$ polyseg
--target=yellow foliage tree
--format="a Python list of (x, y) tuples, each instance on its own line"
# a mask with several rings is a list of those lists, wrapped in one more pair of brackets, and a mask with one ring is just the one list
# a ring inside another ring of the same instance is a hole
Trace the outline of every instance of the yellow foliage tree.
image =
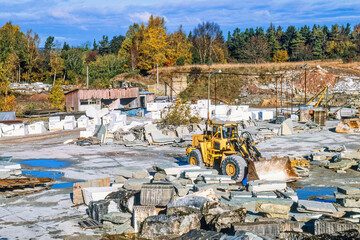
[(345, 51), (352, 47), (355, 47), (355, 44), (354, 44), (349, 41), (331, 41), (328, 45), (327, 52), (328, 50), (328, 53), (333, 55), (334, 56), (339, 56), (343, 55)]
[(48, 98), (51, 103), (53, 108), (61, 108), (63, 103), (64, 103), (64, 98), (65, 100), (63, 89), (62, 91), (61, 84), (62, 80), (61, 79), (57, 79), (57, 80), (52, 88)]
[(50, 58), (51, 76), (52, 74), (54, 78), (53, 85), (55, 85), (55, 82), (57, 74), (61, 74), (65, 67), (64, 64), (64, 59), (60, 57), (60, 50), (58, 49), (53, 49), (55, 50), (51, 50), (50, 54)]
[(168, 108), (166, 112), (162, 112), (164, 116), (161, 121), (163, 125), (176, 125), (174, 126), (185, 125), (191, 123), (199, 123), (200, 121), (198, 114), (192, 114), (191, 109), (189, 104), (183, 103), (179, 100), (177, 102), (173, 104)]
[(138, 67), (144, 70), (148, 70), (156, 67), (156, 65), (162, 66), (166, 63), (167, 59), (167, 55), (169, 50), (169, 37), (166, 32), (165, 23), (164, 18), (156, 17), (155, 18), (151, 15), (147, 26), (145, 29), (143, 39), (139, 49), (139, 58)]
[(285, 62), (289, 60), (289, 58), (288, 54), (286, 50), (281, 50), (277, 51), (274, 55), (273, 60), (275, 62)]
[[(0, 79), (0, 111), (14, 111), (15, 109), (17, 104), (15, 100), (15, 96), (11, 93), (10, 85), (9, 87), (10, 82), (6, 80), (2, 81)], [(0, 66), (0, 78), (2, 74), (3, 76), (3, 71), (1, 70), (2, 66)]]
[[(170, 34), (170, 51), (168, 51), (168, 61), (169, 63), (174, 62), (178, 65), (182, 65), (191, 63), (192, 57), (192, 55), (191, 50), (192, 46), (191, 42), (187, 40), (186, 34), (182, 31), (182, 27), (180, 26), (179, 30), (174, 33)], [(166, 64), (169, 65), (173, 65), (171, 64)]]

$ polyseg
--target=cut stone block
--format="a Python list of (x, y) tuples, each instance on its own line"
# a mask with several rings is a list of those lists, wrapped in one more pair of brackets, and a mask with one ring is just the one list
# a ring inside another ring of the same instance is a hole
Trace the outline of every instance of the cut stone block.
[(180, 176), (182, 172), (189, 170), (200, 169), (201, 169), (200, 166), (190, 165), (184, 165), (180, 166), (174, 163), (170, 164), (156, 164), (155, 168), (159, 171), (163, 172), (168, 175), (171, 175)]
[(141, 205), (150, 206), (165, 206), (173, 199), (174, 193), (174, 189), (173, 184), (165, 183), (152, 183), (150, 184), (146, 183), (142, 185), (141, 190), (140, 201)]
[(104, 219), (103, 224), (103, 228), (110, 232), (110, 233), (115, 234), (119, 234), (134, 233), (134, 230), (131, 225), (131, 221), (129, 220), (122, 224), (118, 224), (110, 222), (111, 221), (105, 221)]
[(127, 179), (123, 187), (128, 190), (139, 191), (140, 191), (143, 184), (151, 182), (150, 181), (150, 179), (141, 179), (129, 178), (131, 179)]
[(11, 170), (9, 169), (2, 168), (4, 169), (0, 169), (0, 179), (6, 178), (10, 177), (10, 174)]
[(316, 220), (315, 222), (314, 231), (315, 235), (326, 234), (332, 234), (337, 232), (341, 232), (353, 229), (358, 230), (356, 231), (360, 232), (360, 224), (356, 223), (352, 223), (343, 221), (323, 220)]
[(122, 176), (126, 178), (136, 178), (138, 179), (143, 178), (147, 178), (150, 176), (148, 172), (145, 168), (137, 166), (129, 166), (125, 167), (119, 167), (115, 169), (115, 176)]
[(125, 183), (127, 179), (122, 176), (115, 176), (114, 178), (114, 182), (117, 183)]
[(101, 200), (99, 201), (92, 201), (90, 202), (88, 207), (89, 211), (89, 216), (93, 219), (99, 222), (102, 220), (104, 215), (108, 213), (108, 207), (110, 203), (110, 201), (108, 200)]
[(63, 122), (60, 121), (56, 122), (58, 121), (50, 122), (49, 120), (49, 131), (58, 131), (63, 130)]
[(153, 239), (160, 237), (173, 236), (179, 236), (183, 234), (188, 232), (193, 229), (200, 229), (200, 219), (197, 214), (183, 215), (164, 215), (160, 214), (162, 215), (148, 217), (144, 222), (141, 233), (140, 238)]
[(299, 200), (298, 197), (297, 193), (293, 191), (276, 191), (278, 192), (286, 198), (289, 199), (291, 199), (296, 202)]
[(335, 201), (341, 205), (341, 206), (353, 208), (360, 208), (360, 199), (353, 199), (349, 198), (347, 199), (338, 199)]
[(285, 136), (288, 135), (292, 135), (294, 134), (294, 130), (292, 120), (290, 119), (288, 119), (284, 121), (281, 125), (281, 135)]
[(213, 183), (215, 184), (202, 183), (200, 184), (196, 184), (194, 185), (194, 189), (195, 191), (199, 191), (203, 190), (212, 189), (214, 192), (218, 190), (217, 189), (221, 187), (222, 188), (223, 188), (227, 189), (229, 185), (227, 184)]
[(132, 214), (128, 213), (118, 212), (109, 212), (103, 216), (103, 220), (106, 221), (108, 221), (117, 224), (123, 224), (128, 221), (132, 218)]
[(317, 212), (322, 212), (333, 213), (337, 212), (337, 211), (333, 205), (332, 203), (321, 202), (305, 200), (299, 200), (298, 203), (299, 207), (304, 208), (305, 210)]
[(342, 160), (338, 162), (330, 163), (328, 164), (328, 168), (333, 169), (337, 169), (346, 170), (357, 164), (358, 163), (354, 160)]
[(213, 169), (196, 169), (192, 170), (185, 170), (184, 173), (184, 177), (187, 178), (194, 179), (198, 177), (200, 175), (206, 175), (217, 174), (217, 171)]
[(291, 201), (283, 201), (269, 200), (267, 201), (261, 201), (256, 203), (256, 211), (264, 213), (277, 214), (287, 215), (290, 211), (291, 207), (293, 204), (293, 202)]
[(230, 183), (234, 184), (237, 182), (233, 180), (232, 181), (231, 176), (225, 175), (203, 175), (203, 179), (204, 179), (206, 183)]
[(118, 190), (116, 187), (90, 187), (88, 188), (83, 188), (82, 190), (85, 204), (88, 205), (90, 201), (97, 201), (105, 199), (105, 198), (109, 193), (114, 192)]
[(150, 216), (155, 216), (157, 215), (157, 211), (155, 206), (135, 206), (133, 210), (133, 226), (135, 233), (139, 232), (141, 228), (141, 226), (145, 219)]
[(265, 237), (276, 238), (279, 236), (280, 232), (280, 224), (275, 222), (255, 222), (253, 223), (237, 223), (233, 224), (235, 232), (236, 231), (247, 231), (255, 233)]
[(177, 214), (181, 214), (184, 215), (193, 213), (200, 214), (201, 211), (204, 205), (208, 200), (207, 198), (199, 196), (187, 196), (172, 202), (167, 205), (167, 215)]
[(159, 172), (158, 172), (156, 173), (155, 174), (153, 180), (156, 181), (161, 181), (166, 179), (167, 177), (167, 175)]
[(304, 213), (289, 213), (289, 215), (293, 220), (301, 222), (307, 222), (314, 219), (319, 219), (323, 214), (319, 213), (321, 214)]
[(139, 191), (130, 191), (123, 189), (120, 190), (115, 192), (113, 192), (106, 196), (106, 199), (109, 200), (114, 201), (117, 205), (122, 211), (127, 211), (130, 213), (134, 212), (133, 211), (133, 208), (135, 204), (135, 202), (138, 202), (138, 195)]
[(84, 203), (83, 195), (82, 194), (82, 190), (83, 188), (92, 187), (110, 187), (110, 178), (105, 178), (103, 179), (99, 179), (91, 180), (84, 182), (73, 183), (73, 203), (76, 204), (80, 204)]
[(277, 195), (273, 192), (258, 192), (257, 194), (256, 192), (256, 197), (261, 198), (277, 198)]
[(285, 181), (270, 181), (260, 180), (257, 180), (253, 181), (249, 181), (247, 185), (248, 187), (248, 191), (255, 192), (264, 192), (271, 191), (282, 190), (286, 189), (287, 185)]
[(191, 186), (184, 186), (177, 183), (174, 183), (175, 190), (178, 196), (181, 197), (186, 196), (189, 192), (189, 190), (193, 188), (192, 184)]
[(252, 196), (252, 192), (244, 191), (231, 191), (230, 193), (231, 199), (246, 198), (251, 198)]
[(338, 187), (338, 192), (346, 195), (351, 195), (360, 194), (360, 189), (358, 188), (356, 188), (348, 186), (341, 186), (343, 187)]

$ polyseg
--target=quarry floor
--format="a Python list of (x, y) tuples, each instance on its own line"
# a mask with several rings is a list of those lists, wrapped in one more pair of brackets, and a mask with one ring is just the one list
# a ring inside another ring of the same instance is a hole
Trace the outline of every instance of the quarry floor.
[[(72, 239), (76, 237), (83, 239), (95, 239), (103, 233), (99, 231), (89, 230), (83, 231), (78, 225), (78, 221), (87, 219), (86, 206), (73, 206), (71, 199), (72, 188), (70, 183), (86, 180), (107, 177), (113, 177), (114, 168), (118, 166), (141, 166), (149, 169), (155, 162), (169, 162), (186, 163), (185, 149), (168, 146), (153, 146), (129, 148), (117, 145), (87, 146), (66, 145), (62, 142), (71, 139), (76, 139), (79, 135), (79, 131), (69, 131), (41, 136), (28, 137), (21, 139), (0, 139), (0, 156), (13, 156), (13, 162), (22, 162), (23, 171), (50, 171), (59, 172), (63, 175), (56, 180), (56, 188), (32, 194), (10, 198), (6, 198), (0, 193), (0, 238), (17, 239)], [(360, 134), (343, 134), (335, 133), (331, 127), (335, 126), (338, 121), (328, 122), (329, 130), (312, 133), (301, 133), (289, 136), (280, 136), (269, 139), (257, 145), (264, 156), (268, 157), (272, 156), (301, 155), (325, 146), (338, 146), (345, 145), (348, 150), (356, 150), (360, 148), (359, 143)], [(343, 175), (322, 167), (311, 165), (310, 177), (299, 180), (293, 185), (297, 188), (310, 187), (335, 187), (343, 185), (358, 186), (360, 182), (360, 172), (350, 169)], [(24, 161), (35, 159), (50, 159), (65, 163), (51, 166), (41, 166), (27, 165)], [(256, 131), (256, 127), (252, 127), (251, 131)], [(267, 123), (263, 126), (272, 126)]]

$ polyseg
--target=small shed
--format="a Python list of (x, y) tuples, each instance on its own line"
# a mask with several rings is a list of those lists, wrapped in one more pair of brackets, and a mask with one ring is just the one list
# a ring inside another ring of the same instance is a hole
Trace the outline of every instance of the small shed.
[(140, 99), (140, 107), (142, 108), (146, 108), (146, 104), (149, 103), (154, 102), (154, 94), (155, 93), (146, 91), (142, 91), (139, 93)]
[(128, 88), (122, 88), (100, 89), (78, 89), (70, 91), (65, 94), (66, 108), (67, 112), (86, 111), (90, 106), (98, 110), (104, 107), (110, 107), (114, 109), (119, 108), (122, 106), (126, 108), (135, 108), (139, 107), (139, 87), (130, 87)]

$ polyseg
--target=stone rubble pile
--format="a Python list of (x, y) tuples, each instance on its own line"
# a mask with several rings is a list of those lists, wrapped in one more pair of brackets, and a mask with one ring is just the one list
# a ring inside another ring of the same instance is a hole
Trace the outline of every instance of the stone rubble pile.
[[(10, 86), (12, 91), (22, 93), (28, 94), (41, 93), (47, 93), (51, 91), (52, 85), (53, 84), (46, 84), (42, 82), (35, 82), (33, 83), (11, 83)], [(76, 86), (72, 85), (63, 85), (62, 88), (64, 90), (68, 90), (76, 88)]]
[[(307, 200), (299, 200), (296, 192), (284, 181), (266, 181), (260, 180), (250, 181), (245, 184), (237, 183), (228, 176), (218, 175), (217, 170), (209, 169), (202, 169), (198, 166), (190, 165), (178, 165), (174, 163), (158, 163), (148, 170), (138, 166), (126, 167), (119, 167), (114, 169), (113, 184), (109, 185), (95, 186), (80, 188), (82, 192), (82, 199), (88, 206), (88, 216), (102, 224), (104, 231), (109, 234), (136, 234), (143, 239), (196, 239), (200, 236), (205, 237), (200, 239), (241, 239), (272, 239), (276, 238), (295, 239), (290, 237), (306, 236), (310, 237), (314, 234), (324, 234), (323, 227), (332, 228), (328, 234), (335, 233), (337, 228), (331, 222), (335, 217), (342, 221), (344, 226), (339, 230), (346, 231), (353, 229), (360, 229), (360, 204), (358, 198), (360, 194), (360, 189), (344, 187), (339, 189), (335, 194), (337, 204)], [(74, 188), (74, 196), (79, 197), (79, 188), (77, 184)], [(78, 184), (84, 186), (90, 186), (87, 182)]]

